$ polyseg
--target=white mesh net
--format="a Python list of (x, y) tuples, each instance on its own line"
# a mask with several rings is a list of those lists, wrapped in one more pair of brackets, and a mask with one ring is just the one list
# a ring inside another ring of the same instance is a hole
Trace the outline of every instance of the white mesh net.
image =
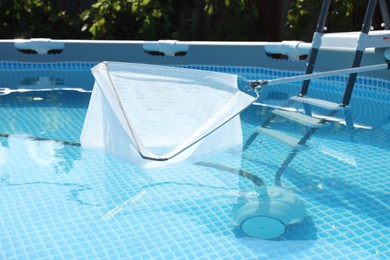
[(162, 162), (152, 162), (149, 160), (175, 162), (232, 147), (241, 145), (242, 139), (240, 120), (238, 114), (256, 99), (240, 91), (237, 87), (237, 75), (162, 66), (111, 62), (102, 62), (91, 70), (95, 78), (95, 83), (81, 137), (81, 144), (88, 148), (99, 148), (133, 162), (140, 164), (158, 165)]

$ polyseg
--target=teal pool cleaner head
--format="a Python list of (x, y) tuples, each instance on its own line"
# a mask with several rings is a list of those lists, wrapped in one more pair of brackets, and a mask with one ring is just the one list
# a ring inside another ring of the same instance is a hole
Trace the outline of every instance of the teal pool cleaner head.
[(288, 225), (297, 224), (302, 222), (306, 214), (304, 204), (298, 196), (289, 190), (279, 187), (267, 187), (265, 185), (257, 186), (256, 187), (255, 191), (250, 191), (237, 198), (237, 203), (234, 205), (232, 215), (232, 222), (234, 226), (239, 226), (244, 233), (251, 237), (263, 239), (273, 239), (283, 235)]

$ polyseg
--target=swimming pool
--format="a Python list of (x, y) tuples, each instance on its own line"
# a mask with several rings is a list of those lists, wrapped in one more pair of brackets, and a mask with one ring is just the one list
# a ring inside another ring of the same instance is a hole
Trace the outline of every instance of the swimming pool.
[[(339, 112), (308, 140), (308, 149), (300, 151), (282, 174), (282, 186), (295, 191), (305, 203), (307, 215), (302, 223), (289, 227), (283, 237), (268, 241), (248, 237), (231, 225), (231, 214), (234, 203), (234, 195), (239, 190), (252, 190), (254, 184), (233, 172), (239, 169), (255, 174), (269, 186), (273, 186), (275, 174), (291, 150), (276, 140), (261, 134), (242, 154), (231, 150), (215, 154), (204, 160), (209, 164), (187, 163), (151, 170), (140, 168), (98, 151), (88, 150), (77, 146), (94, 81), (89, 70), (93, 63), (41, 63), (3, 62), (0, 66), (1, 83), (0, 108), (1, 117), (0, 128), (0, 191), (1, 195), (0, 258), (8, 259), (19, 258), (149, 258), (304, 259), (330, 258), (385, 259), (390, 257), (390, 239), (388, 235), (390, 223), (390, 196), (388, 188), (390, 181), (390, 82), (378, 79), (359, 76), (351, 103), (350, 113), (356, 126), (352, 129), (345, 125), (343, 111)], [(241, 114), (245, 142), (265, 120), (274, 108), (284, 104), (287, 98), (299, 92), (300, 83), (268, 87), (263, 90), (257, 104), (250, 107)], [(240, 74), (249, 79), (269, 78), (292, 76), (294, 72), (254, 67), (210, 66), (189, 65), (185, 67)], [(346, 79), (343, 75), (314, 81), (310, 89), (310, 96), (338, 102), (341, 98)], [(273, 127), (294, 135), (302, 133), (303, 127), (283, 119), (273, 121)], [(320, 109), (312, 109), (319, 118), (326, 113)]]

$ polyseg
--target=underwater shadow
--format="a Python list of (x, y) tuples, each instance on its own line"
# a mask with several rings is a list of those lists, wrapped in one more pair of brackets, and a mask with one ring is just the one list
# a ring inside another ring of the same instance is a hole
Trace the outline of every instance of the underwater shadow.
[[(342, 178), (337, 177), (329, 178), (323, 178), (313, 175), (303, 175), (296, 171), (291, 169), (283, 176), (287, 179), (311, 198), (328, 207), (335, 208), (342, 208), (373, 219), (385, 226), (390, 228), (390, 208), (389, 204), (390, 198), (386, 193), (379, 193), (353, 184)], [(321, 189), (317, 188), (320, 184), (323, 188)]]

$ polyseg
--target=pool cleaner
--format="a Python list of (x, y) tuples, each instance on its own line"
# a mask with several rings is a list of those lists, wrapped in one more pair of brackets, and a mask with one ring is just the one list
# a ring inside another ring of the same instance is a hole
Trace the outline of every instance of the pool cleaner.
[(248, 180), (254, 184), (254, 190), (248, 191), (239, 191), (239, 193), (234, 195), (236, 199), (232, 210), (231, 219), (233, 226), (240, 227), (242, 232), (246, 235), (250, 237), (262, 239), (274, 239), (279, 237), (284, 234), (289, 225), (298, 224), (302, 222), (306, 216), (306, 212), (304, 204), (297, 194), (285, 188), (273, 186), (267, 187), (263, 180), (259, 177), (249, 172), (210, 162), (198, 162), (197, 165), (214, 168), (236, 174)]
[(303, 201), (294, 193), (284, 188), (278, 187), (267, 187), (263, 185), (261, 186), (256, 186), (255, 190), (247, 192), (238, 197), (232, 211), (232, 224), (235, 226), (239, 226), (244, 233), (251, 237), (263, 239), (274, 239), (279, 237), (285, 233), (287, 226), (301, 223), (305, 217), (306, 213), (305, 207)]

